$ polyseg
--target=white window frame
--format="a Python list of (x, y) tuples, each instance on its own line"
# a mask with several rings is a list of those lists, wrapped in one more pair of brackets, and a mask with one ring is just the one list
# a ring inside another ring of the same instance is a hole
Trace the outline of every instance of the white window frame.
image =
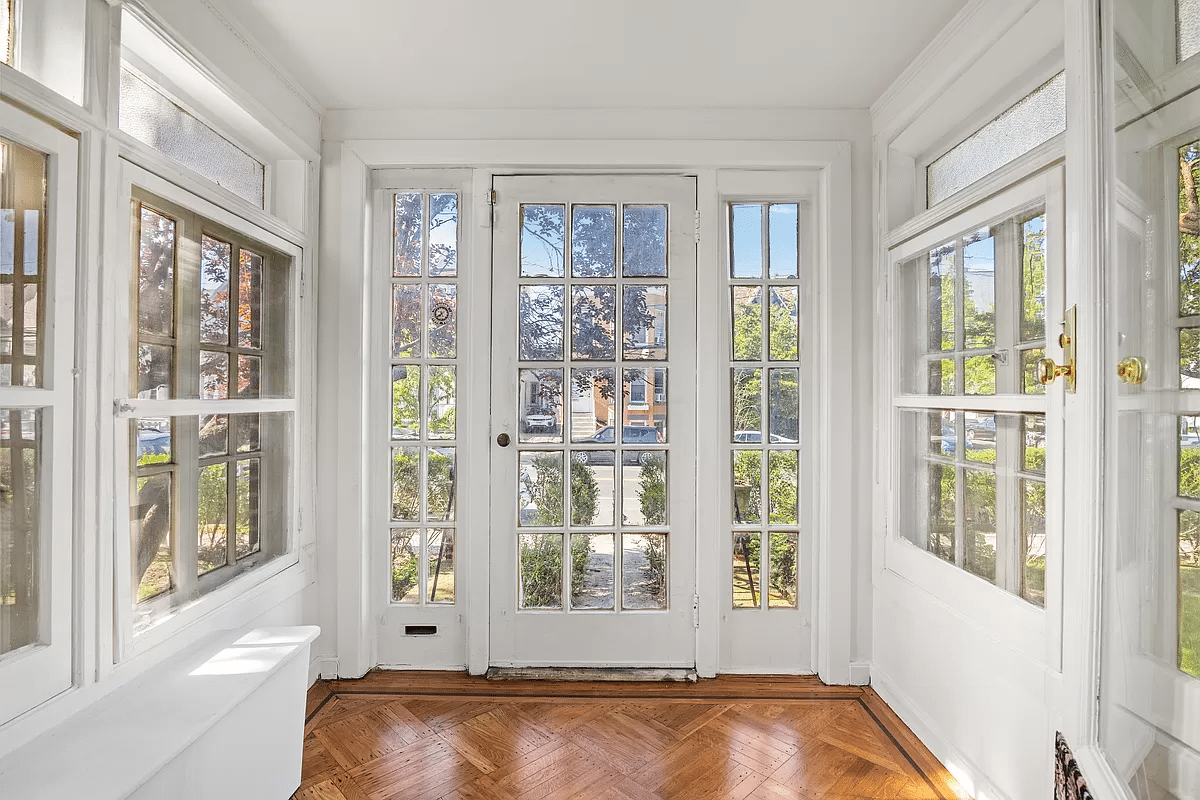
[[(252, 593), (264, 582), (297, 564), (301, 497), (298, 462), (306, 449), (303, 443), (299, 396), (306, 388), (304, 371), (293, 370), (290, 398), (205, 400), (195, 399), (168, 400), (121, 398), (132, 384), (132, 358), (117, 357), (113, 381), (118, 396), (114, 420), (113, 474), (118, 476), (114, 483), (114, 639), (112, 661), (117, 664), (154, 647), (204, 615), (234, 599)], [(287, 462), (286, 541), (281, 555), (199, 597), (171, 608), (142, 631), (134, 632), (134, 611), (130, 570), (131, 547), (128, 512), (132, 501), (129, 481), (121, 478), (130, 474), (131, 457), (128, 427), (132, 418), (149, 417), (288, 412), (292, 417), (286, 449), (291, 454)], [(248, 238), (261, 242), (293, 261), (290, 269), (288, 351), (280, 356), (294, 366), (303, 329), (300, 294), (302, 249), (296, 244), (162, 178), (122, 158), (118, 205), (122, 226), (127, 226), (135, 186)], [(121, 344), (134, 338), (132, 292), (113, 291), (110, 318), (118, 352), (130, 352)], [(120, 244), (114, 251), (122, 286), (134, 286), (132, 239), (128, 234), (118, 237)]]
[(43, 326), (40, 333), (45, 343), (41, 388), (10, 386), (0, 388), (0, 408), (40, 408), (40, 468), (36, 479), (39, 496), (39, 640), (47, 643), (27, 646), (0, 657), (0, 685), (21, 688), (21, 692), (0, 691), (0, 725), (73, 686), (76, 674), (75, 632), (73, 618), (76, 598), (75, 555), (74, 474), (76, 388), (75, 384), (76, 318), (75, 310), (78, 142), (59, 130), (25, 112), (0, 102), (0, 135), (47, 155), (45, 265), (50, 274), (41, 287), (45, 293)]
[[(1046, 495), (1047, 565), (1044, 609), (980, 578), (921, 549), (901, 535), (899, 484), (903, 472), (901, 434), (907, 409), (977, 411), (1004, 414), (1041, 413), (1034, 405), (1045, 401), (1047, 442), (1063, 442), (1062, 414), (1063, 380), (1055, 381), (1044, 396), (1015, 394), (935, 396), (903, 393), (900, 339), (906, 335), (902, 326), (898, 271), (900, 264), (967, 231), (1018, 212), (1044, 198), (1046, 210), (1047, 331), (1059, 329), (1064, 287), (1063, 245), (1064, 241), (1063, 168), (1054, 167), (1027, 178), (968, 210), (942, 221), (891, 249), (887, 255), (887, 272), (883, 279), (887, 288), (889, 314), (881, 316), (882, 341), (890, 343), (877, 354), (887, 390), (880, 441), (880, 464), (886, 471), (888, 533), (884, 549), (884, 581), (889, 576), (907, 581), (979, 625), (999, 641), (1055, 669), (1061, 669), (1062, 591), (1062, 501), (1063, 447), (1046, 448)], [(1046, 356), (1062, 362), (1062, 349), (1051, 335), (1046, 343)], [(1002, 289), (998, 282), (995, 294), (1000, 301)]]

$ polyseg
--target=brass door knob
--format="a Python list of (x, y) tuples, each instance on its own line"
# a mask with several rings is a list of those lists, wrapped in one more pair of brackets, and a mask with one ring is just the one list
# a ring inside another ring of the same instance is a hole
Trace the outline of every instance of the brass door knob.
[(1128, 384), (1140, 384), (1144, 383), (1147, 369), (1147, 365), (1144, 358), (1137, 356), (1131, 356), (1120, 361), (1117, 368), (1117, 375), (1122, 382)]
[(1037, 378), (1040, 384), (1046, 385), (1051, 384), (1058, 376), (1066, 376), (1069, 382), (1073, 377), (1073, 364), (1059, 365), (1051, 358), (1043, 358), (1037, 362)]

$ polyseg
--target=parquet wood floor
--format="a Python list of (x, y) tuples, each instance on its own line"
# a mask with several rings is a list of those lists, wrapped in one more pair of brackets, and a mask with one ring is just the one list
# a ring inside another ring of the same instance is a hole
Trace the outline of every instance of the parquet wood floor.
[(320, 681), (309, 691), (301, 786), (292, 800), (716, 800), (961, 800), (968, 797), (954, 779), (870, 688), (825, 686), (814, 678), (725, 676), (692, 684), (489, 681), (464, 674), (435, 672), (375, 672), (358, 681)]

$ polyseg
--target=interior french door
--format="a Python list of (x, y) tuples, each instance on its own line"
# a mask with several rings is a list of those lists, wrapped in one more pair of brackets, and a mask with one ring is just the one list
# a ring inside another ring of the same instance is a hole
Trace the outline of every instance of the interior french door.
[(695, 567), (696, 179), (673, 176), (554, 176), (498, 176), (494, 181), (493, 239), (491, 624), (490, 662), (500, 666), (690, 666), (695, 664), (694, 613)]

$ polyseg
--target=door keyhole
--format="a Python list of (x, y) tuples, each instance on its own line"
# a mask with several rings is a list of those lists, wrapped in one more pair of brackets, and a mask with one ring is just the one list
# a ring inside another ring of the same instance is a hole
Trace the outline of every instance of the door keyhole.
[(506, 433), (500, 433), (497, 437), (496, 441), (499, 446), (503, 447), (507, 447), (510, 442), (510, 436)]

